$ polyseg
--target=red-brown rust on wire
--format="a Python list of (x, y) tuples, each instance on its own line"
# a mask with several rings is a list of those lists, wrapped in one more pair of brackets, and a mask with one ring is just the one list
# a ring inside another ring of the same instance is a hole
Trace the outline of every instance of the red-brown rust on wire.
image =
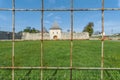
[(73, 3), (74, 5), (73, 0), (71, 0), (71, 39), (70, 52), (70, 68), (71, 66), (70, 71), (70, 80), (72, 80), (72, 60), (73, 48)]
[[(104, 11), (102, 10), (107, 11), (114, 11), (112, 10), (116, 11), (120, 10), (120, 8), (83, 8), (85, 9), (81, 8), (74, 9), (76, 8), (72, 9), (15, 9), (15, 11)], [(6, 8), (0, 8), (0, 11), (12, 11), (14, 9)]]
[(14, 53), (15, 49), (14, 51), (15, 47), (15, 0), (12, 0), (12, 80), (14, 80)]
[[(102, 40), (101, 47), (101, 68), (105, 67), (104, 66), (104, 41), (105, 37), (103, 36), (105, 35), (104, 30), (104, 0), (102, 0), (102, 11), (101, 9), (102, 13), (102, 20), (101, 18), (102, 22), (102, 38), (101, 42)], [(103, 74), (104, 70), (102, 68), (101, 70), (101, 80), (103, 80), (104, 76), (104, 72)]]
[[(42, 9), (15, 9), (15, 0), (12, 0), (12, 9), (8, 8), (0, 8), (0, 11), (11, 11), (13, 12), (12, 17), (12, 30), (13, 34), (12, 37), (13, 35), (12, 42), (12, 67), (0, 67), (0, 69), (8, 69), (12, 70), (12, 80), (14, 80), (14, 70), (17, 69), (15, 70), (24, 69), (37, 69), (41, 70), (41, 80), (43, 79), (42, 76), (43, 78), (43, 74), (42, 70), (48, 69), (52, 70), (56, 69), (63, 70), (69, 70), (71, 71), (70, 74), (71, 72), (71, 77), (70, 79), (72, 80), (72, 74), (72, 70), (77, 70), (75, 69), (80, 70), (101, 70), (101, 80), (103, 80), (103, 70), (120, 70), (120, 68), (104, 68), (104, 42), (105, 38), (103, 32), (104, 34), (104, 13), (105, 9), (107, 11), (120, 10), (120, 8), (104, 8), (104, 0), (102, 0), (102, 8), (83, 8), (85, 9), (81, 8), (75, 9), (73, 7), (73, 0), (71, 0), (71, 9), (44, 9), (44, 5), (43, 0), (42, 1)], [(102, 11), (102, 37), (101, 42), (102, 40), (101, 56), (101, 66), (100, 68), (92, 67), (72, 67), (72, 57), (73, 41), (73, 11)], [(70, 55), (70, 67), (43, 67), (43, 40), (44, 42), (43, 37), (43, 21), (44, 11), (70, 11), (71, 13), (71, 46), (70, 50), (71, 48)], [(14, 64), (14, 50), (15, 34), (15, 11), (40, 11), (42, 12), (41, 23), (42, 36), (41, 39), (41, 67), (15, 67)]]
[(101, 37), (101, 41), (105, 41), (105, 35), (102, 39)]
[(0, 67), (0, 69), (7, 70), (13, 70), (11, 69), (20, 70), (29, 70), (30, 69), (39, 70), (43, 69), (41, 70), (57, 70), (55, 69), (62, 70), (72, 70), (70, 69), (75, 70), (116, 70), (120, 71), (120, 68), (107, 68), (103, 67), (105, 68), (97, 67)]
[[(43, 23), (44, 19), (44, 0), (42, 0), (42, 5), (41, 18), (41, 28), (42, 32), (41, 36), (42, 34), (41, 39), (41, 64), (40, 62), (42, 68), (43, 66), (43, 44), (44, 46), (43, 41), (44, 40), (43, 37), (44, 31), (43, 33), (43, 28), (44, 24), (43, 26), (44, 22)], [(40, 79), (43, 80), (43, 70), (41, 68)]]

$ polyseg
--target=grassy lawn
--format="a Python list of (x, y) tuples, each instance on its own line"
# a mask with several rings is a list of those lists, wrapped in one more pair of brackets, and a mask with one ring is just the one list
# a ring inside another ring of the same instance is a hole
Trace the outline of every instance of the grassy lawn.
[[(101, 41), (77, 40), (75, 41), (73, 41), (73, 66), (76, 67), (100, 67), (101, 65)], [(47, 67), (54, 67), (58, 66), (63, 67), (69, 67), (70, 65), (70, 41), (44, 41), (44, 44), (43, 65)], [(27, 67), (30, 66), (40, 66), (40, 55), (41, 51), (40, 50), (41, 42), (39, 41), (16, 41), (15, 44), (15, 66), (23, 66)], [(104, 44), (104, 67), (109, 67), (120, 68), (120, 41), (105, 41)], [(11, 62), (12, 46), (12, 42), (8, 41), (1, 41), (0, 44), (0, 66), (11, 66)], [(100, 80), (100, 70), (77, 70), (73, 70), (73, 80)], [(70, 71), (68, 70), (44, 70), (44, 80), (69, 80), (70, 75)], [(39, 80), (40, 76), (40, 70), (15, 70), (15, 80)], [(110, 70), (108, 71), (104, 71), (104, 80), (120, 80), (120, 71), (114, 71)], [(11, 80), (11, 70), (0, 70), (0, 80)]]

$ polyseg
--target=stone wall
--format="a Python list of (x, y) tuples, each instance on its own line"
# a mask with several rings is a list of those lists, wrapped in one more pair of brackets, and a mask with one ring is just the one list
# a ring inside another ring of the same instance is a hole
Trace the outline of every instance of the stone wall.
[[(22, 36), (22, 40), (40, 40), (42, 36), (41, 37), (41, 33), (23, 33)], [(49, 33), (44, 33), (43, 35), (43, 39), (48, 40), (50, 39), (50, 37)]]
[[(76, 40), (81, 39), (89, 39), (89, 33), (87, 32), (83, 32), (81, 33), (73, 33), (73, 39), (78, 39)], [(62, 38), (60, 39), (71, 39), (71, 33), (65, 32), (63, 33), (62, 34)]]
[[(40, 40), (41, 38), (41, 33), (23, 33), (22, 36), (22, 40)], [(89, 39), (89, 33), (85, 32), (81, 33), (73, 33), (73, 39)], [(61, 39), (71, 39), (71, 34), (66, 32), (63, 32), (61, 35)], [(43, 39), (46, 40), (50, 40), (50, 36), (49, 33), (44, 33), (43, 35)]]

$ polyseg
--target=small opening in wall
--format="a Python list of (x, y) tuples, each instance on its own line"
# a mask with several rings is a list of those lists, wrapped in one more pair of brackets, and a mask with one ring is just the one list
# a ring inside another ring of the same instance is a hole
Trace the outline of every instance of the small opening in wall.
[(53, 39), (56, 40), (59, 38), (55, 35), (54, 37), (53, 35)]

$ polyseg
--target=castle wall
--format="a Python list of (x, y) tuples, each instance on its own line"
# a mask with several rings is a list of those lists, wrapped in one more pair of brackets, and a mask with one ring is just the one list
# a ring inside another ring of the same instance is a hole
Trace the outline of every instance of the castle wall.
[(81, 33), (74, 33), (73, 35), (73, 39), (89, 39), (89, 33), (87, 32), (83, 32)]
[[(23, 33), (22, 35), (22, 39), (25, 40), (41, 40), (42, 35), (40, 34), (42, 33)], [(50, 39), (50, 37), (49, 33), (44, 33), (43, 35), (43, 39), (48, 40)]]
[[(40, 40), (41, 38), (41, 33), (23, 33), (22, 35), (22, 39), (25, 40)], [(73, 39), (89, 39), (89, 33), (85, 32), (81, 32), (83, 33), (73, 33)], [(67, 32), (63, 32), (62, 34), (61, 32), (61, 37), (59, 37), (60, 40), (65, 39), (71, 39), (71, 34)], [(53, 40), (53, 34), (51, 38), (49, 33), (44, 33), (43, 35), (43, 39), (46, 40)]]
[[(89, 33), (87, 32), (84, 32), (80, 33), (73, 33), (73, 39), (89, 39)], [(71, 33), (65, 32), (63, 33), (62, 34), (61, 40), (62, 39), (71, 39)]]

